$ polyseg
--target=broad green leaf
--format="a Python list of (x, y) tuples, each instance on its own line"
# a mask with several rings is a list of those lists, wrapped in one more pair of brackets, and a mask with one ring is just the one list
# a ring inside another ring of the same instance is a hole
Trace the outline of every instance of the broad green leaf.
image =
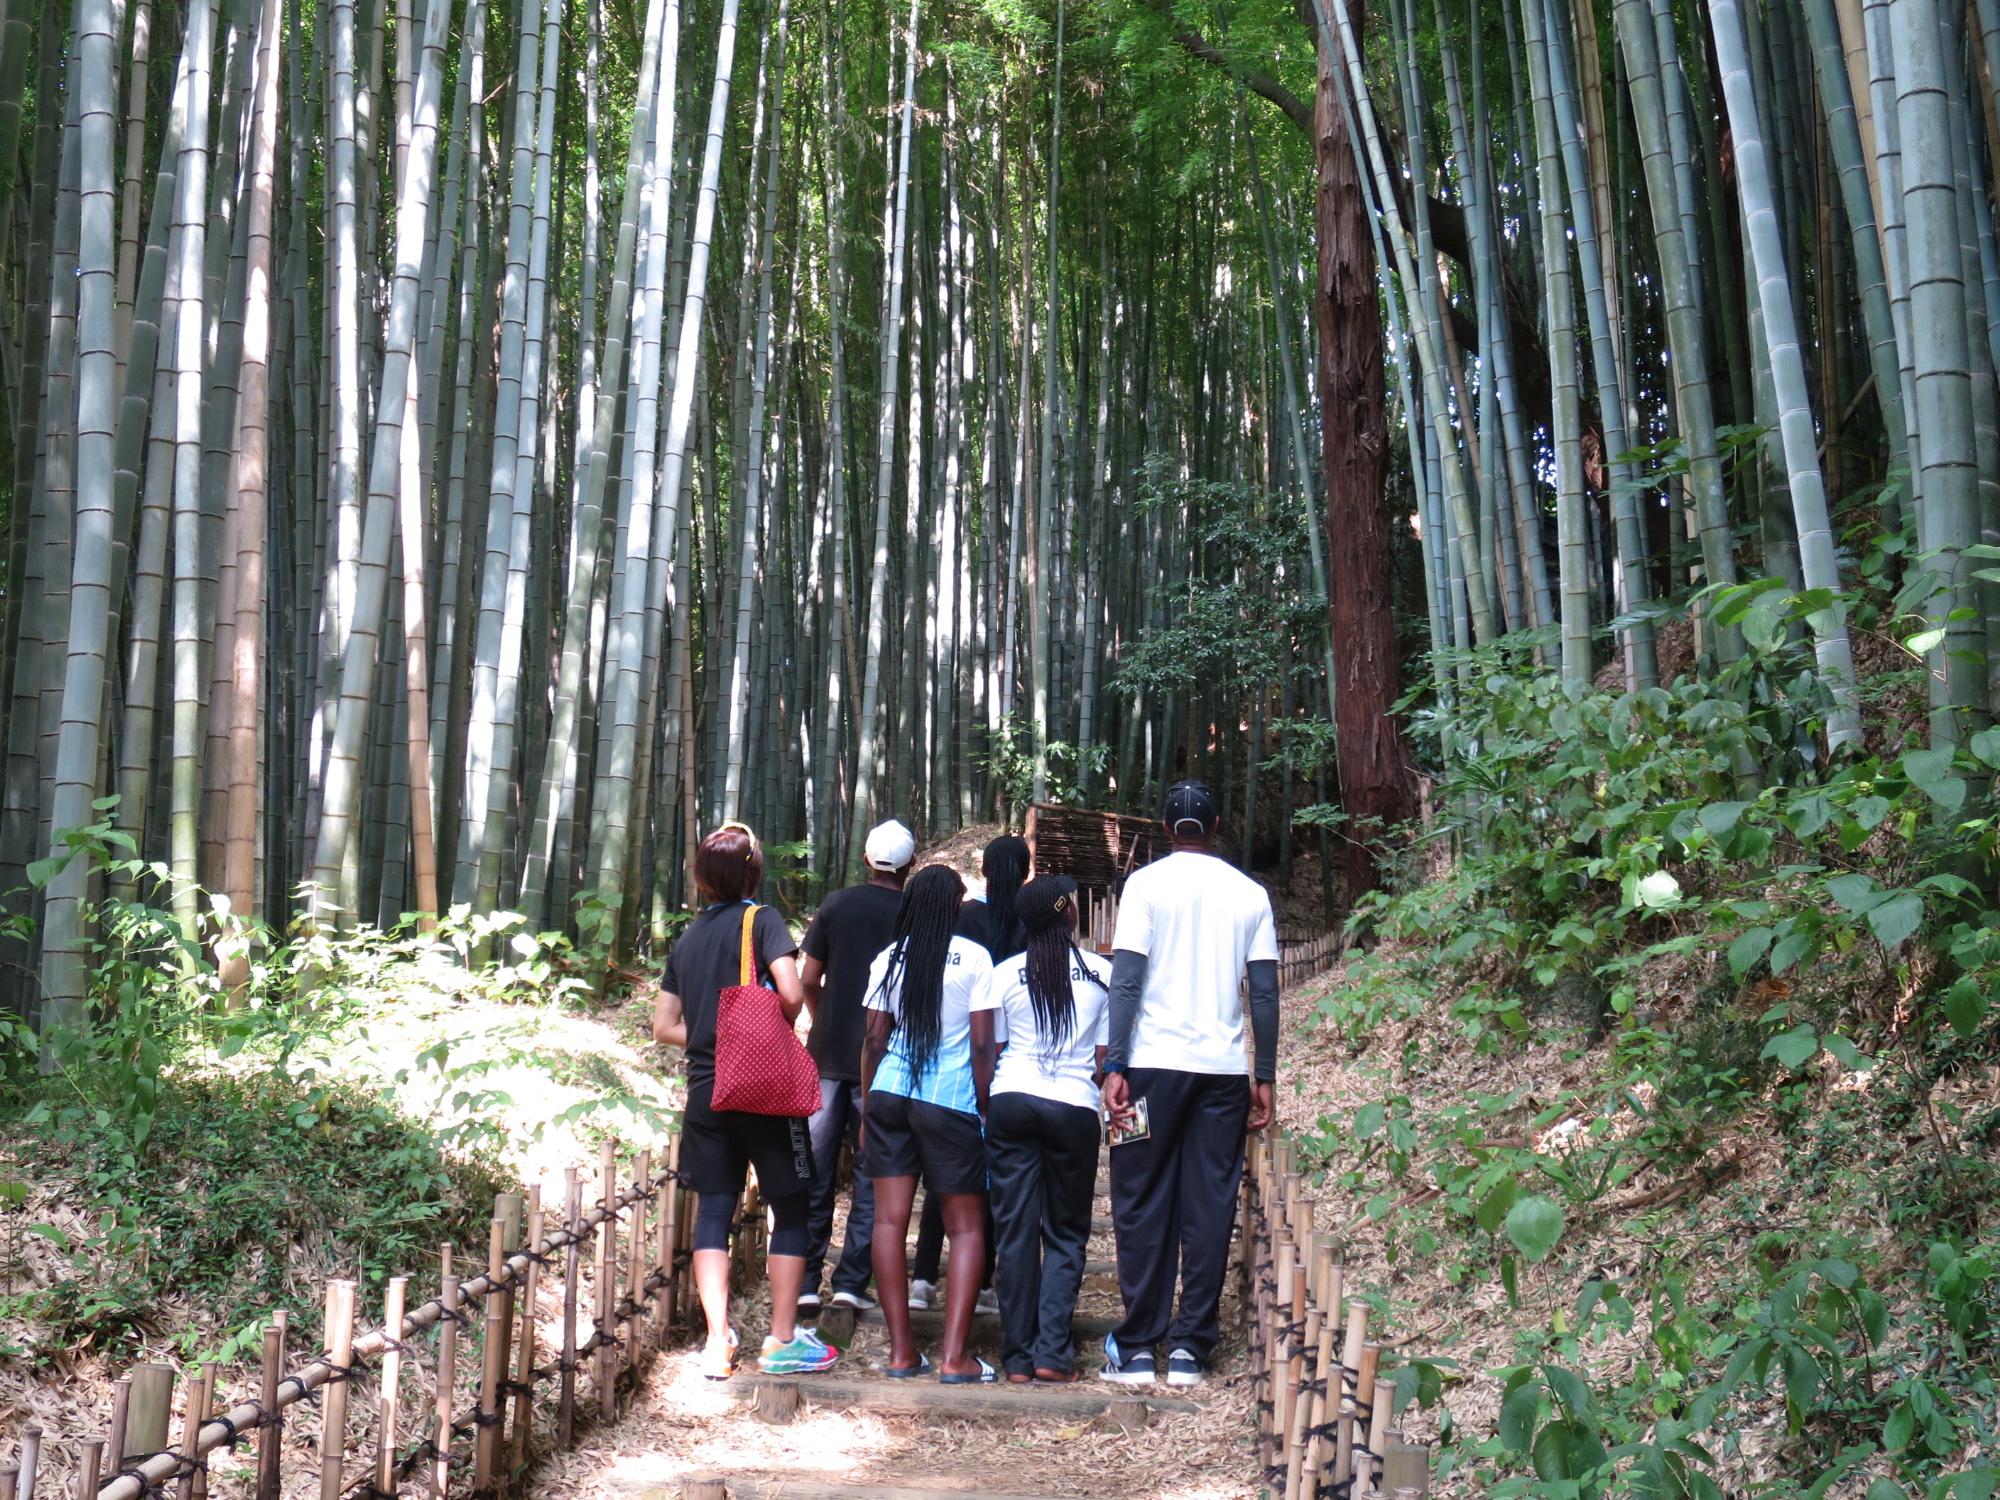
[(1989, 727), (1971, 736), (1966, 743), (1970, 751), (1989, 766), (2000, 767), (2000, 727)]
[(1496, 1184), (1478, 1204), (1475, 1217), (1480, 1227), (1489, 1234), (1498, 1234), (1518, 1196), (1518, 1181), (1510, 1174)]
[(1903, 646), (1914, 655), (1921, 656), (1926, 655), (1944, 642), (1946, 632), (1943, 628), (1935, 628), (1916, 633), (1904, 640)]
[(1969, 977), (1961, 977), (1947, 990), (1943, 999), (1943, 1007), (1946, 1019), (1961, 1039), (1970, 1040), (1976, 1033), (1988, 1010), (1989, 997), (1977, 981)]
[(1914, 891), (1904, 890), (1894, 893), (1868, 910), (1867, 919), (1869, 927), (1885, 949), (1894, 950), (1915, 933), (1922, 924), (1924, 913), (1922, 897)]
[(1698, 813), (1699, 824), (1713, 837), (1719, 840), (1737, 824), (1743, 812), (1751, 804), (1743, 801), (1726, 801), (1705, 805)]
[(1576, 1373), (1561, 1366), (1549, 1365), (1544, 1367), (1544, 1376), (1551, 1392), (1571, 1417), (1581, 1417), (1593, 1411), (1593, 1401), (1587, 1384)]
[(1874, 1060), (1864, 1054), (1848, 1039), (1837, 1034), (1829, 1034), (1822, 1038), (1823, 1045), (1843, 1066), (1853, 1072), (1864, 1071), (1874, 1066)]
[(1783, 935), (1774, 946), (1770, 958), (1770, 965), (1773, 975), (1783, 973), (1810, 951), (1815, 939), (1812, 933), (1801, 930), (1794, 930)]
[(1785, 821), (1795, 835), (1801, 838), (1811, 838), (1827, 825), (1833, 814), (1832, 804), (1825, 796), (1815, 794), (1796, 799), (1785, 814)]
[(1509, 1450), (1525, 1454), (1530, 1448), (1541, 1407), (1541, 1393), (1539, 1384), (1528, 1377), (1508, 1391), (1503, 1399), (1499, 1420), (1499, 1435)]
[(1826, 892), (1844, 910), (1851, 912), (1866, 911), (1879, 897), (1875, 883), (1868, 875), (1848, 873), (1829, 878), (1825, 883)]
[(1851, 817), (1863, 828), (1872, 831), (1892, 811), (1892, 804), (1888, 799), (1878, 796), (1867, 796), (1855, 800), (1850, 809)]
[[(1884, 1449), (1892, 1453), (1899, 1452), (1906, 1448), (1914, 1434), (1915, 1414), (1906, 1400), (1898, 1405), (1884, 1424), (1882, 1438)], [(1869, 1491), (1870, 1500), (1875, 1500), (1876, 1488), (1872, 1485)], [(1898, 1488), (1895, 1493), (1901, 1499), (1903, 1492)], [(1878, 1480), (1877, 1485), (1887, 1482)]]
[(1770, 949), (1776, 937), (1775, 929), (1767, 927), (1756, 927), (1743, 932), (1730, 944), (1727, 956), (1733, 975), (1739, 978), (1763, 958)]
[(1963, 805), (1967, 795), (1967, 784), (1962, 777), (1951, 776), (1934, 783), (1923, 785), (1922, 790), (1947, 813), (1956, 813)]
[(1532, 1264), (1545, 1258), (1553, 1248), (1564, 1228), (1564, 1218), (1561, 1209), (1553, 1200), (1541, 1195), (1528, 1195), (1515, 1203), (1505, 1217), (1505, 1228), (1510, 1240)]
[(1901, 765), (1904, 772), (1914, 784), (1926, 789), (1949, 776), (1953, 759), (1953, 751), (1947, 748), (1932, 748), (1908, 751), (1901, 758)]
[(1386, 1108), (1380, 1103), (1371, 1103), (1363, 1106), (1356, 1112), (1354, 1126), (1355, 1137), (1359, 1140), (1368, 1140), (1380, 1132), (1386, 1120)]
[(1759, 1058), (1774, 1059), (1785, 1069), (1796, 1069), (1818, 1053), (1820, 1047), (1819, 1036), (1810, 1024), (1802, 1024), (1771, 1039), (1762, 1050)]

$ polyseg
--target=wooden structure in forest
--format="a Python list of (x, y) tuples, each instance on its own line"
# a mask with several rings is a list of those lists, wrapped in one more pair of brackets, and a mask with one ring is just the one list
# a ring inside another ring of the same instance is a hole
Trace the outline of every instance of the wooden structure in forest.
[(1171, 844), (1160, 821), (1140, 816), (1036, 803), (1028, 809), (1024, 830), (1037, 874), (1066, 874), (1076, 881), (1081, 892), (1090, 903), (1118, 893), (1131, 871), (1171, 852)]

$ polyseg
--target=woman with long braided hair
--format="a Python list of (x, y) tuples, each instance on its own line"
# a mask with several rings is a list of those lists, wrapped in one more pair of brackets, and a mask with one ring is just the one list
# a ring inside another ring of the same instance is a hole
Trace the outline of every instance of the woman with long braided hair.
[(862, 1170), (873, 1180), (876, 1210), (871, 1259), (890, 1343), (889, 1376), (906, 1379), (930, 1370), (930, 1361), (916, 1352), (911, 1334), (904, 1259), (911, 1209), (919, 1176), (941, 1204), (951, 1251), (939, 1379), (944, 1384), (990, 1383), (998, 1377), (992, 1366), (966, 1353), (984, 1250), (986, 1163), (971, 1060), (970, 1007), (992, 966), (985, 947), (955, 933), (965, 884), (951, 868), (935, 864), (916, 872), (905, 888), (893, 938), (871, 967), (866, 995), (868, 1026), (861, 1067), (863, 1110)]
[(1024, 952), (995, 967), (974, 1003), (972, 1022), (975, 1085), (988, 1122), (987, 1144), (999, 1262), (1006, 1268), (997, 1288), (1003, 1331), (1002, 1358), (1009, 1383), (1068, 1383), (1078, 1379), (1071, 1325), (1084, 1268), (1101, 1134), (1097, 1079), (1106, 1041), (1109, 964), (1075, 946), (1078, 907), (1075, 882), (1065, 876), (1042, 876), (1022, 887), (1015, 904), (1027, 937)]

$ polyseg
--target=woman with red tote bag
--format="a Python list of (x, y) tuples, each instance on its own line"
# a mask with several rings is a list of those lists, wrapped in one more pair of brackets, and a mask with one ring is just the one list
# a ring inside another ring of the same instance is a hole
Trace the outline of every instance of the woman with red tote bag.
[(804, 1003), (794, 940), (778, 911), (751, 901), (764, 875), (762, 850), (749, 827), (732, 821), (704, 838), (694, 859), (694, 877), (705, 906), (671, 948), (652, 1020), (655, 1040), (685, 1049), (688, 1088), (678, 1168), (698, 1199), (692, 1270), (708, 1326), (702, 1373), (717, 1380), (733, 1374), (738, 1339), (729, 1322), (729, 1234), (749, 1167), (756, 1170), (761, 1197), (772, 1218), (766, 1269), (773, 1295), (770, 1331), (757, 1364), (765, 1374), (812, 1373), (832, 1366), (839, 1354), (795, 1322), (806, 1253), (808, 1202), (814, 1171), (806, 1111), (794, 1115), (715, 1107), (719, 1071), (745, 1101), (764, 1109), (783, 1105), (793, 1059), (782, 1049)]

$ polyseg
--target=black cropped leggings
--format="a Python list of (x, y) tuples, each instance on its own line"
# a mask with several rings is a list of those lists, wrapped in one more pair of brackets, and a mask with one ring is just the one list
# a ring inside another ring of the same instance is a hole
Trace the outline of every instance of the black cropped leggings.
[[(768, 1254), (803, 1257), (806, 1253), (809, 1192), (802, 1190), (784, 1197), (768, 1200), (764, 1205), (773, 1217)], [(724, 1193), (698, 1195), (694, 1240), (694, 1250), (727, 1250), (732, 1222), (738, 1201), (736, 1195)]]

